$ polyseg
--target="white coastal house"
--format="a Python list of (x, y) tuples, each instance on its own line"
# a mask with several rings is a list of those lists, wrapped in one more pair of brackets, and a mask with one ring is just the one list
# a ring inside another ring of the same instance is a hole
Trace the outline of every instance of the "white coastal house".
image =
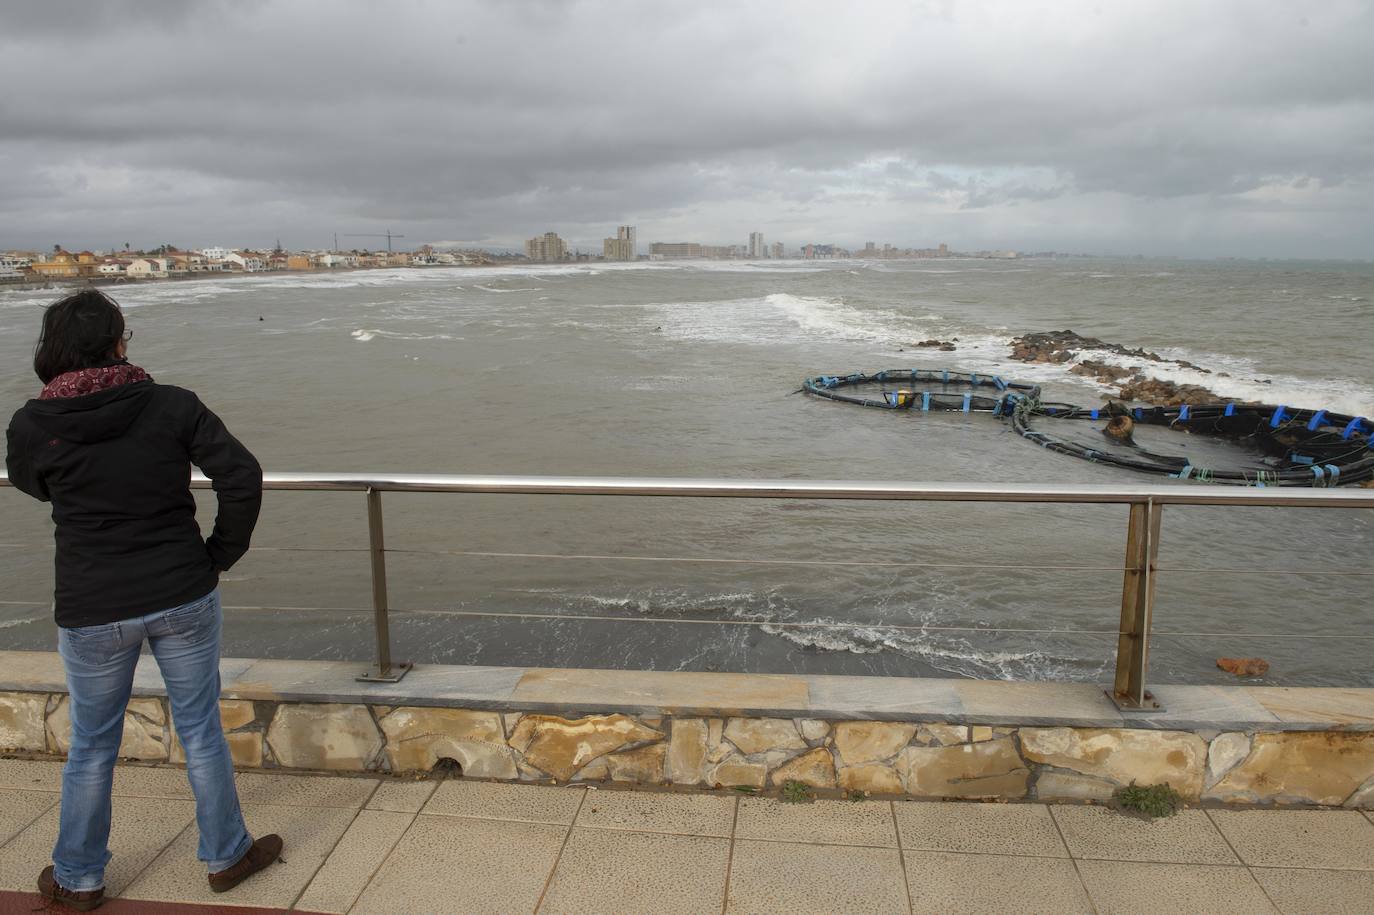
[(236, 269), (246, 272), (259, 272), (268, 269), (268, 262), (259, 255), (247, 251), (241, 252), (230, 251), (221, 261), (227, 268), (232, 270)]
[(138, 257), (130, 260), (125, 269), (125, 275), (131, 278), (166, 278), (170, 272), (170, 259), (163, 257)]
[(131, 263), (130, 259), (108, 258), (98, 266), (98, 272), (101, 276), (110, 277), (122, 277), (127, 275), (128, 268)]

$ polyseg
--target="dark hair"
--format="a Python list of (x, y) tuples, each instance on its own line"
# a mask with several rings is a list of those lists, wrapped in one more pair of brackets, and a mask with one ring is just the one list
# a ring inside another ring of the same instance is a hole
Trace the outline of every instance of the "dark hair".
[(40, 380), (46, 385), (59, 375), (108, 363), (114, 358), (114, 351), (124, 332), (125, 324), (121, 310), (115, 301), (97, 289), (88, 288), (67, 296), (45, 309), (41, 335), (35, 350), (34, 369)]

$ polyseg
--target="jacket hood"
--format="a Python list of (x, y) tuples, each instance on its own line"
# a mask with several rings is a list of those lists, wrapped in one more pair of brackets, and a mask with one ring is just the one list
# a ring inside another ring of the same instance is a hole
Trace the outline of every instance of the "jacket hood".
[(117, 438), (123, 435), (141, 414), (147, 405), (153, 392), (154, 382), (149, 380), (124, 385), (80, 397), (29, 400), (26, 406), (33, 423), (45, 432), (57, 438), (79, 443), (91, 443)]

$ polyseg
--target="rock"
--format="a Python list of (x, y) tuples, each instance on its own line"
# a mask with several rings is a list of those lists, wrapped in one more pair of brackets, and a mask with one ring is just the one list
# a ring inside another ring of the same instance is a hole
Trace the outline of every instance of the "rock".
[(663, 738), (663, 733), (646, 726), (623, 714), (592, 716), (571, 720), (554, 716), (533, 714), (523, 717), (509, 741), (510, 745), (517, 749), (524, 747), (524, 761), (561, 781), (569, 780), (575, 772), (591, 760), (634, 744)]
[(665, 777), (665, 763), (668, 753), (668, 745), (662, 742), (632, 750), (608, 755), (601, 758), (606, 761), (610, 777), (613, 781), (652, 785), (662, 784), (669, 780)]
[(1256, 734), (1250, 754), (1230, 771), (1208, 791), (1206, 798), (1227, 801), (1266, 802), (1303, 802), (1327, 805), (1345, 804), (1374, 777), (1374, 732), (1287, 732)]
[(1105, 383), (1114, 383), (1130, 377), (1135, 373), (1136, 369), (1119, 366), (1092, 360), (1084, 360), (1068, 370), (1073, 374), (1092, 378)]
[(392, 773), (429, 772), (443, 759), (452, 759), (460, 765), (465, 777), (512, 779), (518, 775), (514, 750), (505, 743), (503, 724), (498, 713), (444, 708), (403, 708), (396, 709), (379, 720), (386, 739), (386, 754)]
[(804, 739), (808, 741), (821, 741), (830, 733), (830, 725), (827, 721), (812, 719), (801, 719), (799, 723), (799, 728)]
[(603, 756), (587, 764), (579, 770), (573, 778), (572, 782), (597, 781), (604, 781), (610, 779), (610, 768), (607, 756)]
[(729, 787), (744, 786), (762, 788), (766, 785), (767, 769), (762, 763), (750, 763), (737, 756), (725, 760), (714, 767), (707, 778), (707, 783), (713, 787)]
[(816, 748), (798, 756), (773, 770), (769, 776), (769, 783), (774, 786), (779, 786), (788, 781), (798, 781), (816, 788), (830, 788), (836, 786), (836, 772), (831, 752), (825, 748)]
[(1116, 787), (1112, 782), (1078, 774), (1053, 771), (1044, 771), (1039, 776), (1035, 785), (1035, 797), (1044, 800), (1109, 800), (1114, 794)]
[(1229, 658), (1223, 657), (1216, 660), (1217, 667), (1238, 677), (1261, 676), (1267, 672), (1270, 666), (1268, 662), (1261, 658)]
[(1218, 735), (1210, 743), (1208, 752), (1207, 785), (1211, 786), (1250, 754), (1251, 740), (1246, 734), (1238, 732), (1229, 732)]
[(913, 344), (919, 348), (934, 348), (943, 351), (954, 351), (956, 348), (952, 341), (943, 341), (936, 339), (929, 339)]
[(1128, 383), (1119, 387), (1119, 396), (1124, 400), (1170, 406), (1185, 404), (1199, 404), (1213, 402), (1222, 399), (1207, 388), (1196, 385), (1184, 384), (1137, 375)]
[[(235, 767), (244, 768), (260, 768), (263, 763), (263, 753), (262, 734), (258, 732), (239, 732), (226, 735), (226, 741)], [(180, 761), (184, 762), (184, 752)], [(180, 750), (179, 741), (176, 748)]]
[(969, 741), (976, 743), (992, 739), (994, 735), (993, 728), (985, 726), (974, 726), (969, 729)]
[(252, 700), (235, 700), (223, 699), (219, 703), (220, 707), (221, 721), (224, 731), (229, 732), (252, 724), (256, 719), (256, 713)]
[[(165, 742), (166, 720), (160, 701), (152, 698), (136, 698), (130, 700), (124, 716), (123, 733), (118, 753), (120, 758), (148, 761), (166, 761), (169, 756), (169, 748)], [(54, 710), (47, 716), (46, 727), (53, 751), (64, 754), (69, 751), (71, 736), (70, 699), (64, 695)]]
[(310, 705), (282, 704), (278, 706), (267, 732), (267, 740), (274, 756), (280, 765), (291, 768), (339, 770), (364, 770), (371, 766), (382, 749), (384, 741), (367, 708), (361, 705), (328, 704)]
[(1012, 738), (1001, 738), (982, 742), (943, 747), (908, 747), (902, 751), (897, 767), (908, 794), (926, 797), (1021, 797), (1026, 794), (1029, 776), (1029, 771), (1018, 754)]
[(43, 752), (46, 748), (45, 712), (48, 698), (46, 694), (36, 693), (4, 692), (0, 694), (0, 750)]
[(668, 760), (668, 772), (672, 783), (682, 785), (696, 785), (704, 779), (704, 765), (708, 748), (708, 724), (704, 719), (683, 718), (673, 719)]
[(1145, 786), (1167, 783), (1187, 799), (1196, 799), (1201, 793), (1207, 753), (1207, 743), (1196, 735), (1187, 732), (1126, 729), (1059, 728), (1022, 728), (1020, 732), (1022, 750), (1027, 760), (1109, 780), (1123, 786), (1133, 782)]
[(917, 739), (926, 744), (934, 743), (940, 745), (947, 746), (968, 743), (969, 727), (944, 724), (926, 724), (920, 726)]
[(1374, 810), (1374, 776), (1346, 800), (1344, 806), (1350, 808), (1370, 810)]
[(851, 766), (887, 759), (895, 755), (910, 742), (917, 729), (917, 725), (888, 722), (866, 721), (839, 722), (835, 727), (834, 744), (844, 765)]
[(854, 766), (842, 766), (838, 771), (838, 779), (839, 787), (847, 791), (861, 791), (879, 794), (904, 794), (904, 789), (900, 776), (892, 766), (876, 764)]
[(807, 746), (790, 719), (748, 718), (730, 718), (724, 729), (724, 738), (729, 741), (746, 756), (771, 750), (805, 749)]

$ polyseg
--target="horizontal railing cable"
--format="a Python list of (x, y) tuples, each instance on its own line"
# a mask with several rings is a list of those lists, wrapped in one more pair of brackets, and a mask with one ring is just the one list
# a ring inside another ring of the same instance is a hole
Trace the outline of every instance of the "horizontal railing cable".
[[(536, 613), (524, 611), (473, 611), (432, 608), (408, 609), (392, 607), (390, 612), (401, 615), (528, 619), (560, 621), (627, 622), (658, 624), (689, 624), (768, 627), (792, 629), (855, 629), (938, 632), (1050, 634), (1119, 636), (1119, 631), (1115, 629), (1041, 628), (993, 626), (956, 626), (900, 623), (745, 620), (546, 613)], [(1298, 634), (1154, 630), (1152, 634), (1187, 637), (1308, 639), (1315, 640), (1346, 639), (1374, 640), (1374, 634)], [(242, 611), (371, 612), (366, 608), (226, 606), (227, 610)]]

